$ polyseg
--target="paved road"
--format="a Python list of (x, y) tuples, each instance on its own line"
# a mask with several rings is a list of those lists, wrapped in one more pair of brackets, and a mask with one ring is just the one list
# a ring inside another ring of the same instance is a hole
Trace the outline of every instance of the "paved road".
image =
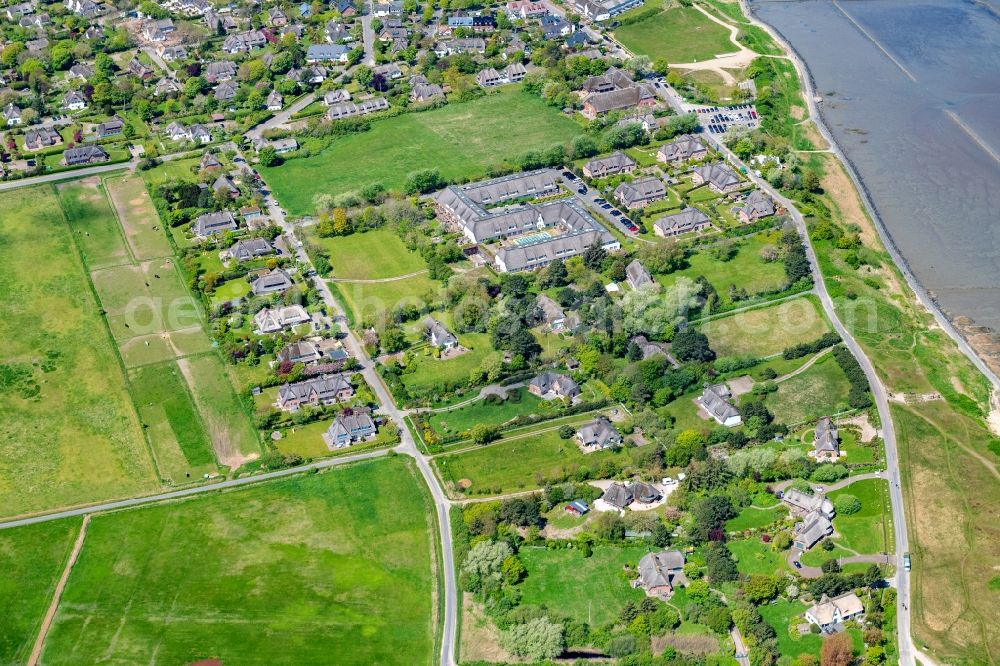
[(284, 110), (279, 112), (264, 122), (249, 130), (245, 135), (251, 138), (262, 135), (265, 130), (276, 128), (289, 122), (293, 114), (297, 113), (305, 108), (314, 101), (316, 97), (316, 93), (308, 93)]
[[(902, 554), (908, 551), (908, 544), (903, 499), (900, 483), (900, 472), (895, 431), (891, 415), (887, 393), (873, 365), (860, 346), (840, 320), (819, 269), (819, 264), (807, 232), (804, 218), (793, 203), (764, 180), (756, 176), (752, 170), (747, 168), (746, 173), (754, 183), (788, 211), (805, 245), (807, 254), (812, 268), (816, 291), (826, 314), (837, 332), (858, 361), (868, 379), (883, 428), (883, 438), (885, 443), (886, 461), (895, 536), (897, 576), (897, 603), (900, 662), (904, 664), (915, 663), (914, 648), (910, 631), (909, 575), (902, 568)], [(734, 165), (746, 168), (741, 161), (713, 136), (707, 135)]]
[(748, 657), (748, 649), (740, 631), (735, 626), (731, 629), (730, 634), (735, 646), (735, 652), (734, 657), (741, 666), (750, 666), (750, 661)]
[(50, 521), (70, 517), (97, 513), (138, 506), (151, 503), (187, 497), (204, 493), (233, 488), (297, 474), (314, 469), (322, 469), (379, 457), (388, 454), (385, 449), (324, 460), (299, 467), (286, 469), (199, 486), (147, 496), (132, 498), (66, 510), (54, 513), (23, 518), (0, 523), (0, 530)]
[[(880, 478), (885, 479), (887, 475), (883, 472), (867, 473), (850, 476), (837, 482), (830, 484), (812, 484), (814, 488), (823, 488), (821, 492), (828, 493), (841, 489), (857, 481)], [(793, 483), (794, 480), (784, 480), (770, 485), (775, 491), (783, 490)]]
[[(902, 555), (909, 549), (900, 479), (900, 471), (896, 438), (886, 390), (882, 384), (871, 362), (855, 339), (839, 319), (820, 270), (814, 249), (808, 235), (804, 219), (793, 203), (750, 169), (715, 136), (704, 134), (726, 157), (731, 164), (745, 168), (746, 174), (754, 183), (788, 211), (805, 245), (812, 269), (817, 294), (827, 316), (846, 345), (857, 359), (868, 379), (883, 428), (883, 438), (885, 442), (887, 472), (892, 510), (896, 552), (894, 563), (897, 568), (897, 606), (900, 664), (914, 664), (917, 651), (913, 643), (910, 627), (909, 573), (903, 570)], [(796, 56), (793, 61), (800, 70), (800, 78), (807, 82), (806, 97), (810, 105), (810, 115), (819, 121), (810, 79)], [(673, 89), (666, 85), (655, 87), (658, 94), (680, 112), (684, 110), (683, 101)], [(898, 254), (891, 250), (895, 261), (910, 281), (911, 277)], [(980, 369), (985, 369), (985, 364), (972, 353), (973, 360)], [(887, 247), (892, 247), (879, 222), (880, 232)], [(745, 13), (753, 19), (745, 0), (741, 0)], [(965, 352), (969, 348), (958, 335), (959, 344)], [(773, 35), (791, 52), (791, 48), (777, 35)], [(934, 663), (928, 657), (921, 655), (923, 661)], [(848, 164), (842, 155), (838, 155), (844, 163)], [(825, 132), (820, 121), (816, 123)], [(878, 219), (873, 210), (872, 219)], [(769, 28), (758, 22), (761, 27)]]
[(164, 73), (168, 78), (175, 79), (173, 72), (166, 63), (159, 55), (153, 47), (144, 47), (143, 50), (150, 58)]
[(35, 185), (85, 177), (93, 175), (128, 169), (132, 167), (135, 163), (130, 161), (120, 163), (103, 165), (74, 170), (19, 179), (10, 181), (0, 182), (0, 191), (8, 190)]
[[(455, 662), (455, 645), (457, 638), (457, 603), (458, 597), (449, 513), (451, 504), (427, 460), (419, 451), (405, 422), (405, 413), (400, 410), (357, 336), (347, 324), (347, 317), (340, 304), (333, 296), (325, 280), (317, 277), (312, 280), (327, 308), (346, 335), (344, 345), (351, 356), (357, 360), (361, 368), (361, 373), (374, 392), (381, 407), (379, 411), (393, 421), (399, 431), (402, 443), (396, 448), (397, 452), (411, 456), (415, 461), (433, 497), (439, 526), (441, 552), (444, 577), (444, 610), (442, 643), (440, 662), (442, 666), (453, 666)], [(311, 262), (303, 246), (295, 240), (295, 230), (270, 192), (264, 199), (271, 218), (288, 234), (299, 262), (311, 267)]]

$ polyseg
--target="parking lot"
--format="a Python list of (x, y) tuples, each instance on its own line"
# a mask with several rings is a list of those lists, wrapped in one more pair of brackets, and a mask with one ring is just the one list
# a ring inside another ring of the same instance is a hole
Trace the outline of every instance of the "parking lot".
[(638, 232), (638, 228), (627, 215), (626, 213), (600, 196), (600, 192), (585, 185), (583, 181), (568, 170), (564, 170), (561, 174), (561, 178), (574, 192), (576, 197), (592, 211), (597, 213), (600, 221), (610, 227), (630, 236), (634, 236)]

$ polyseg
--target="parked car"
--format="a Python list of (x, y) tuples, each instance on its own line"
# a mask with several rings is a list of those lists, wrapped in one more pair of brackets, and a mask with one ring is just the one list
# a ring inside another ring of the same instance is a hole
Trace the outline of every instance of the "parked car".
[(620, 211), (616, 209), (612, 209), (610, 212), (610, 215), (617, 217), (622, 215), (621, 211)]
[(578, 180), (578, 177), (570, 171), (563, 171), (561, 175), (565, 179), (572, 182)]
[(606, 200), (602, 198), (599, 197), (594, 199), (594, 202), (600, 205), (606, 203)]
[(802, 567), (802, 565), (800, 561), (794, 559), (793, 564), (796, 567), (794, 568), (801, 569)]

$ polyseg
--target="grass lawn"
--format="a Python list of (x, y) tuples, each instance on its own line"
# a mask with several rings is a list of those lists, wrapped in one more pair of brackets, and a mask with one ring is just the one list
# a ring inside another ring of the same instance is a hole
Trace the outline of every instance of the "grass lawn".
[(548, 403), (533, 395), (525, 387), (509, 392), (508, 399), (498, 405), (488, 403), (484, 400), (478, 400), (466, 406), (446, 412), (439, 412), (432, 415), (428, 420), (435, 431), (444, 434), (450, 434), (466, 431), (478, 423), (491, 424), (502, 424), (522, 414), (543, 414), (552, 412), (551, 408), (545, 408)]
[(384, 227), (375, 230), (338, 237), (323, 238), (313, 234), (309, 238), (328, 253), (333, 270), (333, 277), (348, 279), (379, 279), (404, 275), (426, 269), (426, 264), (419, 254), (407, 248), (394, 230)]
[[(556, 143), (566, 143), (581, 132), (580, 126), (537, 97), (522, 92), (519, 86), (509, 86), (471, 102), (450, 104), (445, 107), (421, 113), (410, 113), (374, 122), (370, 131), (332, 139), (324, 149), (306, 158), (292, 159), (280, 166), (260, 170), (283, 206), (293, 215), (305, 215), (313, 210), (312, 198), (317, 192), (336, 194), (359, 189), (366, 184), (380, 182), (390, 189), (401, 189), (408, 173), (424, 168), (439, 168), (445, 179), (480, 177), (487, 167), (528, 151), (544, 149)], [(510, 118), (518, 118), (518, 131), (511, 132)]]
[(785, 552), (777, 552), (772, 548), (771, 544), (765, 543), (758, 537), (752, 537), (748, 539), (728, 542), (728, 546), (733, 555), (740, 573), (746, 575), (760, 574), (773, 575), (777, 573), (786, 573), (789, 569), (786, 562)]
[[(804, 653), (818, 655), (822, 645), (822, 639), (820, 635), (810, 633), (799, 636), (798, 631), (791, 627), (792, 621), (807, 609), (808, 605), (799, 601), (779, 600), (774, 603), (759, 606), (759, 611), (767, 623), (771, 625), (777, 635), (778, 647), (781, 655), (793, 658)], [(805, 622), (804, 618), (799, 618), (795, 623)]]
[(680, 430), (692, 429), (701, 432), (706, 432), (715, 426), (716, 422), (710, 419), (706, 420), (698, 416), (699, 406), (693, 401), (701, 395), (703, 390), (699, 389), (681, 396), (672, 402), (656, 411), (663, 416), (673, 419), (675, 429)]
[(600, 626), (615, 619), (624, 604), (629, 601), (640, 602), (645, 596), (642, 590), (632, 588), (629, 581), (621, 575), (625, 564), (637, 565), (640, 558), (651, 550), (646, 547), (629, 547), (597, 546), (590, 558), (584, 558), (581, 551), (574, 549), (550, 550), (542, 548), (523, 548), (518, 554), (529, 574), (520, 586), (522, 604), (545, 605), (549, 610), (579, 622), (586, 622), (592, 627)]
[(829, 325), (811, 298), (802, 297), (772, 305), (738, 313), (706, 322), (699, 327), (708, 337), (712, 348), (719, 356), (750, 355), (761, 358), (781, 353), (787, 347), (814, 340), (830, 330)]
[(837, 542), (862, 554), (873, 554), (887, 551), (885, 533), (891, 533), (887, 525), (888, 500), (888, 481), (881, 479), (867, 479), (852, 483), (845, 488), (833, 492), (829, 495), (832, 501), (842, 495), (848, 494), (856, 497), (861, 501), (862, 509), (853, 515), (837, 515), (834, 519), (834, 528), (840, 536), (835, 538)]
[(400, 376), (404, 384), (409, 390), (420, 393), (428, 391), (447, 382), (454, 383), (467, 383), (471, 371), (479, 367), (488, 354), (494, 353), (488, 334), (474, 333), (457, 334), (460, 344), (469, 351), (452, 358), (437, 359), (430, 355), (430, 347), (425, 348), (425, 353), (418, 351), (415, 355), (411, 365), (415, 369)]
[(260, 443), (249, 416), (228, 377), (223, 363), (215, 352), (194, 357), (179, 359), (177, 363), (187, 381), (216, 455), (221, 463), (235, 467), (243, 463), (246, 457), (260, 454)]
[(193, 481), (203, 474), (216, 471), (216, 461), (210, 439), (180, 370), (174, 360), (159, 364), (143, 366), (129, 372), (133, 395), (156, 458), (160, 474), (166, 480), (175, 484)]
[(386, 311), (390, 312), (402, 305), (414, 304), (421, 308), (434, 300), (435, 296), (441, 288), (441, 283), (431, 279), (424, 273), (401, 280), (381, 283), (345, 283), (327, 282), (334, 294), (339, 296), (355, 325), (368, 319), (373, 320)]
[[(801, 601), (791, 601), (780, 599), (775, 602), (759, 606), (759, 611), (766, 622), (773, 627), (777, 635), (778, 650), (783, 657), (795, 658), (802, 654), (816, 655), (820, 653), (823, 641), (821, 635), (809, 633), (802, 635), (791, 624), (805, 623), (805, 619), (801, 615), (809, 606)], [(860, 654), (864, 648), (861, 632), (856, 629), (848, 629), (847, 634), (851, 637), (855, 656)]]
[(60, 205), (69, 223), (84, 261), (89, 268), (96, 269), (119, 265), (130, 262), (121, 227), (110, 211), (104, 188), (98, 184), (88, 185), (79, 180), (57, 186)]
[(48, 606), (67, 557), (78, 534), (82, 520), (76, 517), (0, 531), (0, 566), (4, 573), (0, 580), (0, 615), (3, 619), (3, 630), (0, 634), (0, 664), (19, 664), (26, 663), (36, 637), (39, 626)]
[(832, 355), (828, 354), (800, 374), (780, 383), (778, 391), (767, 396), (766, 403), (778, 421), (787, 424), (793, 424), (808, 421), (849, 409), (849, 405), (847, 401), (850, 385), (844, 373)]
[(781, 288), (785, 283), (785, 274), (782, 262), (765, 262), (761, 257), (761, 250), (768, 245), (774, 245), (777, 241), (777, 234), (760, 234), (739, 241), (737, 255), (729, 261), (722, 262), (712, 257), (707, 250), (700, 251), (690, 257), (688, 268), (669, 274), (654, 277), (665, 286), (670, 287), (681, 275), (692, 280), (702, 275), (715, 287), (723, 304), (730, 304), (729, 291), (730, 286), (745, 289), (750, 296), (760, 292)]
[(159, 487), (115, 351), (99, 315), (99, 310), (53, 188), (46, 186), (19, 189), (5, 193), (0, 263), (5, 269), (0, 284), (0, 338), (4, 341), (0, 355), (2, 373), (0, 411), (0, 513), (6, 516), (149, 492)]
[[(469, 489), (470, 494), (496, 494), (538, 488), (548, 479), (560, 477), (586, 466), (594, 467), (607, 458), (628, 457), (627, 449), (617, 452), (605, 451), (588, 454), (583, 454), (573, 439), (565, 440), (560, 439), (556, 429), (507, 440), (455, 454), (448, 454), (434, 458), (443, 479), (457, 486), (460, 481), (467, 480), (471, 482)], [(539, 424), (543, 429), (548, 424)]]
[(434, 645), (431, 503), (423, 486), (404, 459), (374, 461), (190, 500), (95, 517), (45, 645), (42, 662), (49, 665), (105, 662), (183, 664), (210, 657), (227, 664), (329, 664), (430, 664)]
[(826, 560), (842, 558), (853, 556), (853, 553), (841, 547), (836, 547), (832, 550), (828, 551), (818, 546), (802, 554), (799, 559), (804, 565), (820, 567)]
[(217, 286), (211, 297), (211, 302), (213, 306), (221, 305), (225, 303), (243, 298), (251, 292), (251, 285), (245, 278), (240, 277), (224, 282)]
[[(353, 454), (358, 452), (388, 444), (388, 429), (382, 428), (375, 440), (357, 443), (351, 446), (333, 450), (328, 449), (322, 435), (330, 426), (331, 420), (323, 420), (304, 425), (281, 429), (283, 438), (273, 443), (281, 453), (295, 453), (308, 458), (317, 458)], [(265, 435), (269, 436), (272, 431), (270, 429)]]
[(788, 513), (787, 509), (781, 506), (770, 509), (763, 509), (750, 506), (742, 510), (738, 516), (728, 521), (725, 526), (726, 530), (730, 532), (741, 531), (748, 529), (761, 528), (766, 527), (784, 518)]
[[(686, 63), (709, 59), (719, 54), (735, 52), (738, 48), (730, 41), (728, 30), (710, 19), (693, 7), (671, 6), (654, 15), (634, 23), (616, 28), (613, 34), (631, 52), (648, 56), (652, 59), (663, 57), (671, 63)], [(647, 3), (642, 7), (623, 14), (622, 19), (647, 9), (655, 4)]]

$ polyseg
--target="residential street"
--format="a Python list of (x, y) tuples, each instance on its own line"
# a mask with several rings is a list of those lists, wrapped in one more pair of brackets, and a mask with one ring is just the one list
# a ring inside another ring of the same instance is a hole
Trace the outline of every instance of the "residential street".
[[(313, 282), (327, 306), (328, 311), (345, 333), (344, 343), (349, 354), (359, 362), (362, 374), (368, 385), (372, 388), (381, 407), (378, 411), (391, 419), (399, 431), (402, 442), (395, 450), (414, 459), (432, 495), (435, 504), (441, 541), (442, 568), (444, 573), (444, 608), (442, 648), (440, 662), (442, 666), (452, 666), (455, 662), (455, 645), (457, 634), (457, 609), (458, 595), (453, 556), (452, 538), (449, 515), (451, 504), (424, 456), (420, 453), (404, 420), (405, 414), (399, 409), (386, 386), (376, 371), (373, 360), (366, 353), (360, 340), (347, 324), (347, 317), (340, 304), (333, 296), (326, 282), (317, 275)], [(302, 245), (294, 241), (296, 231), (270, 192), (265, 199), (270, 216), (286, 233), (293, 241), (297, 258), (302, 264), (313, 266)]]
[(62, 172), (31, 177), (15, 180), (0, 182), (0, 191), (10, 190), (35, 185), (85, 177), (99, 174), (128, 169), (134, 167), (134, 161), (111, 164), (107, 164)]
[(256, 136), (261, 136), (265, 130), (276, 128), (284, 125), (290, 120), (292, 116), (305, 108), (315, 100), (316, 93), (308, 93), (284, 110), (277, 113), (272, 117), (263, 123), (249, 130), (245, 136), (252, 138)]

